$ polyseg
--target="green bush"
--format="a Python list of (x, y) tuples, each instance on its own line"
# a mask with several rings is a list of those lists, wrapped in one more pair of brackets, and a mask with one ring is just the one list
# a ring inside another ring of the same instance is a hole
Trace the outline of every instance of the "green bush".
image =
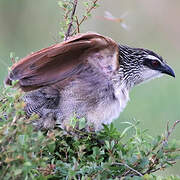
[[(88, 180), (95, 179), (118, 179), (122, 178), (129, 179), (163, 179), (154, 175), (153, 172), (167, 168), (174, 164), (180, 156), (178, 152), (180, 146), (180, 142), (173, 140), (169, 142), (169, 137), (173, 130), (173, 129), (178, 122), (174, 125), (172, 129), (168, 129), (167, 135), (154, 137), (150, 136), (146, 131), (141, 130), (138, 126), (138, 122), (131, 123), (129, 122), (124, 122), (127, 126), (121, 133), (111, 124), (110, 126), (104, 125), (104, 129), (97, 133), (87, 133), (75, 129), (69, 133), (64, 131), (57, 127), (57, 129), (45, 131), (35, 131), (31, 123), (33, 120), (39, 118), (35, 115), (28, 119), (23, 111), (24, 104), (21, 99), (22, 93), (18, 90), (9, 88), (5, 88), (1, 94), (0, 103), (0, 179), (7, 180), (31, 179), (41, 180), (70, 179), (74, 180), (79, 179), (84, 179)], [(165, 179), (180, 179), (180, 178), (171, 176), (173, 177), (163, 178)]]

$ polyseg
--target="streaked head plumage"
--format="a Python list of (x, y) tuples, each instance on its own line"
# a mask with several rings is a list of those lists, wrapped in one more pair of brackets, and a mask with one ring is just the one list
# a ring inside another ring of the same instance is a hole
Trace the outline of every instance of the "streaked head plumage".
[(163, 74), (167, 74), (171, 76), (175, 77), (175, 74), (171, 67), (163, 60), (163, 58), (154, 52), (150, 50), (141, 48), (132, 48), (127, 46), (121, 45), (119, 45), (119, 54), (120, 70), (123, 70), (124, 79), (127, 83), (129, 87), (133, 87), (133, 86), (152, 79), (162, 76)]

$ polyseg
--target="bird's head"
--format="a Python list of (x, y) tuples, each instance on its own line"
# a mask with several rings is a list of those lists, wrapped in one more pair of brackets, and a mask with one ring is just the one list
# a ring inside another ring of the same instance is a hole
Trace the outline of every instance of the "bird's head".
[(158, 77), (162, 76), (163, 74), (167, 74), (171, 76), (175, 77), (175, 74), (172, 68), (163, 60), (161, 56), (158, 55), (152, 51), (146, 49), (138, 48), (131, 48), (127, 46), (125, 46), (119, 45), (119, 53), (120, 69), (121, 73), (123, 70), (123, 79), (129, 88), (133, 87), (133, 86), (152, 79)]

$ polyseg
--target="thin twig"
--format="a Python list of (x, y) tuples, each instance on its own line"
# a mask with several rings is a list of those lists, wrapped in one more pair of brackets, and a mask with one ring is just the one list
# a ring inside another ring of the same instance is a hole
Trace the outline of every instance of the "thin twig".
[(173, 152), (171, 153), (176, 152), (180, 152), (180, 148), (173, 150), (164, 150), (164, 153), (166, 153)]
[[(175, 129), (175, 127), (176, 127), (179, 122), (180, 124), (180, 120), (176, 120), (172, 127), (173, 128), (169, 128), (169, 121), (167, 124), (167, 133), (164, 139), (164, 140), (161, 141), (158, 146), (161, 145), (162, 145), (160, 149), (158, 150), (156, 154), (158, 154), (158, 152), (162, 150), (164, 153), (175, 152), (179, 151), (180, 149), (177, 149), (173, 151), (170, 151), (164, 150), (164, 147), (167, 143), (169, 139), (169, 138)], [(166, 166), (162, 166), (164, 167), (160, 167), (158, 168), (153, 170), (152, 168), (151, 170), (152, 167), (150, 168), (144, 173), (143, 174), (155, 172), (162, 168), (166, 168)], [(154, 162), (158, 161), (156, 162), (158, 162), (159, 158), (158, 160), (157, 156), (154, 157)], [(177, 163), (175, 162), (171, 162), (171, 164)], [(156, 166), (157, 164), (153, 164), (154, 167), (154, 165)], [(150, 154), (149, 152), (148, 156)]]
[(71, 17), (71, 21), (68, 26), (67, 32), (65, 36), (65, 40), (67, 40), (67, 39), (70, 35), (71, 30), (74, 19), (74, 17), (77, 5), (78, 1), (79, 0), (74, 0), (72, 11)]
[(176, 120), (172, 127), (173, 128), (169, 128), (169, 121), (167, 124), (167, 133), (164, 139), (161, 144), (162, 144), (161, 150), (163, 150), (165, 145), (166, 145), (169, 139), (169, 138), (175, 129), (176, 126), (179, 122), (180, 124), (180, 120)]
[[(149, 174), (153, 173), (162, 169), (164, 169), (168, 166), (163, 166), (161, 167), (157, 167), (159, 168), (149, 170), (149, 168), (145, 173), (144, 171), (143, 175), (148, 174)], [(177, 162), (171, 162), (171, 165), (175, 164)]]
[[(64, 19), (67, 20), (68, 18), (68, 16), (72, 9), (68, 10), (64, 15)], [(63, 10), (66, 11), (66, 9)]]
[(167, 131), (167, 134), (165, 138), (159, 142), (160, 143), (145, 155), (147, 156), (151, 155), (149, 154), (151, 153), (157, 148), (161, 145), (162, 145), (161, 148), (162, 150), (164, 146), (166, 143), (167, 143), (170, 136), (174, 130), (177, 124), (180, 123), (180, 120), (176, 120), (171, 129), (169, 129), (169, 121), (167, 124), (167, 129), (166, 127)]
[(121, 176), (122, 177), (129, 175), (129, 174), (131, 171), (132, 170), (128, 170), (124, 172)]
[(167, 124), (167, 134), (165, 139), (166, 143), (174, 130), (177, 124), (180, 123), (180, 120), (176, 120), (171, 129), (169, 129), (169, 121)]
[(11, 60), (14, 65), (15, 63), (15, 58), (12, 57)]
[(111, 165), (117, 165), (126, 166), (126, 167), (140, 176), (143, 176), (143, 174), (142, 174), (136, 170), (132, 168), (128, 165), (124, 163), (114, 163)]
[(10, 166), (10, 164), (8, 164), (6, 168), (2, 173), (0, 177), (0, 179), (4, 179), (3, 178), (6, 174), (7, 173)]
[[(72, 35), (73, 34), (78, 31), (79, 27), (88, 17), (87, 15), (85, 16), (83, 16), (83, 17), (79, 23), (78, 22), (79, 26), (73, 31)], [(96, 4), (98, 0), (94, 0), (93, 4), (89, 9), (88, 8), (86, 13), (89, 14), (92, 10), (96, 8), (95, 4)]]
[(79, 21), (77, 16), (76, 15), (76, 20), (77, 28), (76, 28), (78, 33), (80, 33), (80, 26)]

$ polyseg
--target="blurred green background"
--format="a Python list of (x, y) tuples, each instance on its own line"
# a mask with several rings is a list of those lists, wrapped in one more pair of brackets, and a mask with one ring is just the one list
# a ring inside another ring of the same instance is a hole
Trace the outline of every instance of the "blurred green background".
[[(133, 121), (133, 119), (140, 120), (140, 126), (149, 130), (150, 134), (155, 135), (164, 133), (168, 120), (172, 123), (176, 120), (180, 118), (180, 94), (179, 96), (180, 88), (180, 71), (179, 73), (180, 63), (180, 0), (171, 1), (167, 0), (153, 0), (149, 1), (141, 0), (100, 0), (101, 7), (93, 12), (93, 16), (82, 27), (82, 32), (89, 31), (94, 31), (111, 37), (119, 43), (135, 47), (142, 47), (151, 49), (160, 54), (174, 68), (176, 75), (175, 79), (165, 76), (134, 88), (130, 94), (131, 100), (128, 104), (125, 110), (121, 115), (119, 119), (115, 121), (116, 127), (122, 128), (121, 121)], [(11, 62), (9, 56), (10, 52), (15, 52), (17, 56), (21, 58), (30, 53), (55, 43), (59, 40), (58, 33), (60, 30), (61, 9), (57, 6), (57, 0), (0, 0), (0, 81), (2, 82), (6, 75)], [(106, 10), (118, 17), (127, 12), (129, 14), (123, 19), (128, 27), (128, 30), (123, 29), (119, 23), (112, 21), (105, 20), (103, 17)], [(180, 175), (180, 163), (174, 167), (162, 172), (161, 175), (170, 174), (175, 174)], [(180, 126), (176, 128), (173, 138), (180, 140)], [(80, 3), (84, 0), (79, 0)]]

